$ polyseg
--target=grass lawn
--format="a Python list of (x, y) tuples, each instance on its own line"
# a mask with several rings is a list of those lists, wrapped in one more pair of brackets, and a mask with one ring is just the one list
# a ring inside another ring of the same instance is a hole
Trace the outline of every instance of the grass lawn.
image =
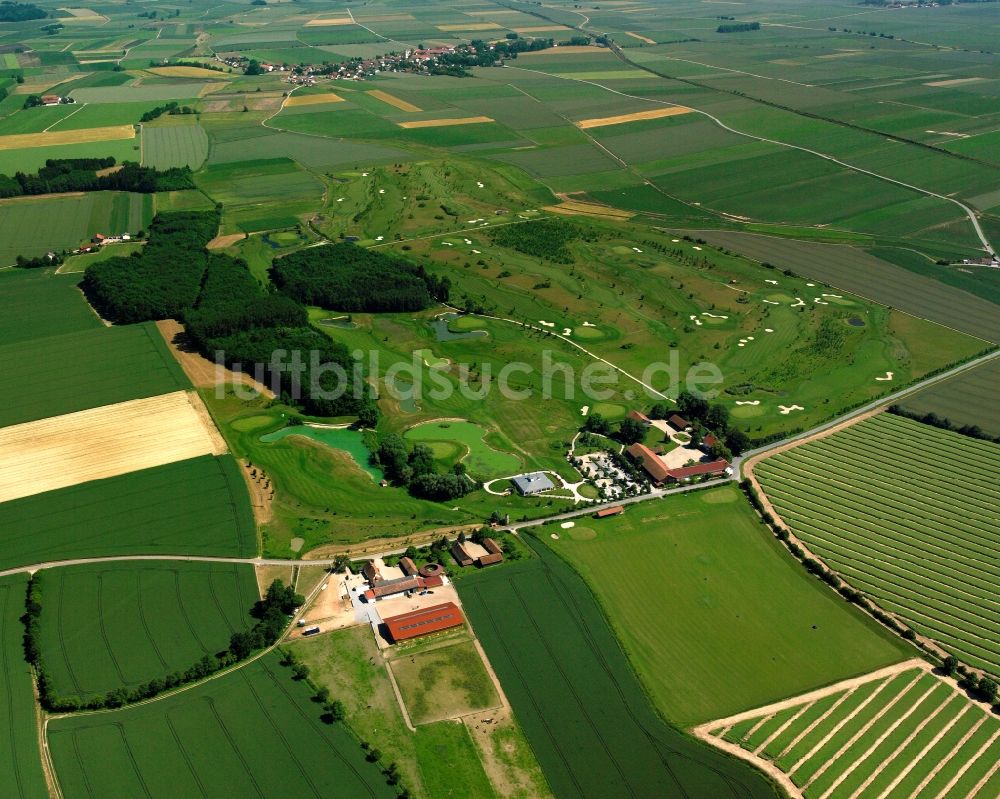
[(446, 443), (456, 442), (459, 446), (460, 456), (457, 460), (464, 462), (475, 479), (484, 480), (517, 473), (521, 463), (519, 458), (515, 455), (492, 448), (483, 440), (486, 433), (482, 426), (471, 422), (428, 422), (409, 429), (404, 437), (414, 442), (435, 443), (441, 442)]
[(556, 542), (543, 535), (541, 539), (575, 566), (593, 588), (657, 707), (671, 720), (684, 725), (721, 717), (887, 665), (911, 655), (913, 649), (880, 630), (790, 559), (760, 523), (736, 487), (728, 486), (628, 507), (624, 515), (596, 523), (597, 536), (583, 541), (564, 535)]
[(461, 717), (475, 711), (499, 706), (499, 698), (472, 641), (460, 641), (443, 646), (425, 647), (403, 647), (396, 651), (390, 665), (414, 724)]

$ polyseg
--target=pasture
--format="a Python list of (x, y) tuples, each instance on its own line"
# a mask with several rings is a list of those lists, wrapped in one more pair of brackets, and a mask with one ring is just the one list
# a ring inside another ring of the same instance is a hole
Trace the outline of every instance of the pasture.
[(398, 685), (412, 722), (417, 725), (440, 720), (465, 716), (476, 711), (499, 707), (500, 700), (477, 649), (471, 641), (462, 640), (445, 645), (411, 645), (402, 647), (395, 651), (388, 665), (391, 669)]
[(172, 125), (170, 126), (148, 126), (143, 128), (142, 161), (144, 165), (163, 170), (175, 167), (187, 166), (197, 170), (204, 162), (208, 154), (208, 138), (203, 128), (199, 125)]
[(52, 269), (22, 270), (0, 270), (0, 340), (9, 345), (33, 339), (85, 331), (100, 328), (100, 321), (89, 307), (78, 289), (78, 277), (54, 275)]
[(192, 392), (178, 392), (128, 401), (21, 424), (0, 428), (0, 470), (7, 480), (0, 488), (0, 503), (28, 496), (209, 454), (220, 455), (225, 452), (225, 446), (197, 395)]
[(246, 564), (219, 564), (198, 562), (148, 561), (69, 566), (41, 572), (40, 648), (52, 693), (62, 699), (73, 697), (83, 702), (121, 688), (135, 689), (174, 672), (182, 672), (206, 656), (226, 649), (232, 633), (247, 630), (254, 622), (249, 611), (259, 597), (253, 566)]
[(0, 504), (0, 526), (3, 544), (0, 568), (93, 556), (175, 554), (250, 557), (257, 553), (256, 529), (240, 468), (230, 456), (204, 456), (150, 469), (10, 501)]
[(997, 621), (997, 588), (1000, 583), (1000, 569), (994, 556), (998, 533), (995, 512), (999, 499), (1000, 447), (884, 413), (826, 437), (763, 460), (754, 468), (758, 479), (783, 522), (843, 579), (969, 665), (1000, 675), (1000, 625)]
[(924, 414), (933, 412), (958, 426), (971, 425), (977, 426), (990, 435), (1000, 436), (1000, 405), (996, 400), (1000, 387), (1000, 360), (993, 360), (907, 397), (900, 403), (904, 410), (914, 413)]
[(464, 577), (457, 585), (465, 609), (555, 795), (609, 799), (617, 797), (672, 795), (678, 791), (722, 799), (737, 797), (775, 797), (775, 791), (763, 777), (748, 766), (715, 751), (666, 724), (652, 707), (587, 584), (556, 554), (536, 542), (539, 557), (513, 564), (498, 571), (484, 571)]
[(0, 426), (8, 426), (189, 388), (189, 383), (153, 324), (95, 329), (0, 346), (0, 361), (5, 364), (5, 382), (12, 390), (11, 399), (0, 411)]
[[(860, 614), (794, 562), (783, 551), (734, 486), (725, 486), (629, 507), (622, 516), (588, 523), (591, 535), (579, 535), (574, 528), (559, 531), (559, 540), (549, 540), (546, 528), (533, 528), (538, 538), (575, 567), (594, 590), (633, 665), (658, 708), (670, 720), (685, 726), (759, 705), (899, 661), (911, 650)], [(731, 656), (741, 652), (736, 674)]]
[(4, 719), (4, 734), (0, 740), (0, 794), (27, 799), (42, 799), (50, 795), (42, 772), (37, 732), (31, 671), (24, 659), (22, 644), (24, 628), (19, 618), (24, 614), (27, 579), (23, 574), (0, 578), (0, 718)]
[(921, 661), (911, 661), (910, 668), (887, 674), (881, 671), (847, 684), (837, 684), (783, 703), (704, 724), (699, 734), (743, 748), (746, 759), (770, 764), (786, 774), (806, 799), (847, 799), (933, 799), (937, 797), (962, 797), (980, 799), (994, 797), (1000, 787), (1000, 721), (970, 700), (951, 683), (931, 674)]
[(271, 654), (232, 673), (155, 703), (92, 716), (62, 717), (49, 723), (48, 740), (66, 799), (91, 796), (182, 796), (283, 795), (321, 797), (333, 794), (388, 799), (395, 796), (377, 764), (367, 763), (355, 737), (342, 725), (322, 723), (320, 706), (310, 701), (310, 689), (305, 683), (293, 681), (289, 670), (279, 665), (279, 655)]
[(134, 126), (130, 125), (119, 125), (96, 128), (8, 135), (0, 136), (0, 150), (16, 150), (28, 148), (46, 147), (121, 140), (135, 138), (136, 134)]

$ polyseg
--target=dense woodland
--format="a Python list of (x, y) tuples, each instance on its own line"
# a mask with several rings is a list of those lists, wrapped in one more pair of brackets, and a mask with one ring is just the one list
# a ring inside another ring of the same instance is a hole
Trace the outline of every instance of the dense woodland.
[(97, 172), (111, 169), (116, 166), (116, 159), (109, 158), (48, 159), (43, 167), (33, 174), (18, 172), (12, 177), (0, 174), (0, 198), (67, 192), (80, 192), (114, 190), (147, 193), (194, 188), (194, 184), (190, 167), (173, 168), (163, 171), (130, 162), (124, 162), (118, 169), (101, 175)]
[(307, 305), (319, 306), (327, 309), (351, 312), (396, 312), (421, 310), (430, 306), (434, 300), (445, 302), (449, 299), (450, 285), (448, 278), (438, 278), (427, 273), (424, 268), (397, 257), (347, 243), (342, 243), (331, 246), (308, 248), (289, 255), (275, 262), (271, 268), (271, 279), (282, 292)]
[(560, 263), (573, 263), (573, 256), (568, 246), (570, 242), (583, 237), (583, 232), (580, 227), (570, 222), (550, 219), (542, 219), (528, 223), (504, 225), (493, 229), (490, 234), (494, 244), (513, 249), (528, 255)]
[(45, 18), (49, 15), (47, 12), (39, 7), (29, 3), (10, 2), (6, 0), (0, 4), (0, 22), (19, 22)]
[[(191, 342), (206, 357), (214, 361), (219, 352), (224, 363), (258, 375), (287, 401), (318, 417), (357, 415), (362, 424), (374, 425), (378, 414), (367, 384), (353, 384), (353, 365), (346, 347), (309, 326), (305, 307), (292, 297), (266, 292), (255, 280), (244, 262), (208, 252), (204, 248), (218, 230), (219, 214), (215, 212), (177, 212), (157, 215), (151, 226), (148, 245), (131, 256), (99, 262), (88, 267), (82, 286), (90, 301), (103, 317), (122, 324), (170, 318), (183, 319)], [(271, 364), (275, 351), (300, 352), (304, 370), (299, 375)]]

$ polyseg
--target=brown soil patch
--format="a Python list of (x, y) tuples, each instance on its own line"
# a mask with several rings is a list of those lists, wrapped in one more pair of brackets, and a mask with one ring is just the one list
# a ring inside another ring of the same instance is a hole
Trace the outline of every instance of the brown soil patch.
[(199, 397), (193, 392), (179, 391), (155, 397), (129, 401), (8, 427), (0, 431), (0, 472), (6, 477), (0, 487), (0, 503), (19, 498), (208, 454), (222, 454), (226, 448)]
[(345, 102), (344, 98), (332, 92), (325, 93), (294, 95), (288, 97), (285, 103), (286, 107), (306, 106), (313, 105), (336, 103)]
[(360, 559), (366, 556), (376, 555), (397, 549), (402, 550), (410, 545), (421, 546), (431, 543), (444, 535), (452, 536), (464, 531), (468, 533), (478, 529), (482, 525), (466, 524), (438, 528), (414, 533), (410, 535), (398, 537), (370, 539), (352, 544), (335, 544), (320, 546), (303, 555), (303, 561), (332, 558), (342, 554), (348, 555), (353, 559)]
[(642, 35), (629, 31), (624, 31), (627, 35), (633, 38), (649, 44), (654, 45), (658, 43), (656, 41)]
[(111, 126), (85, 129), (9, 135), (0, 136), (0, 150), (12, 150), (26, 148), (131, 139), (135, 137), (135, 128), (131, 125), (117, 125)]
[(355, 24), (353, 19), (347, 18), (331, 18), (323, 19), (313, 19), (307, 22), (305, 26), (307, 27), (324, 26), (339, 26)]
[(558, 196), (564, 201), (558, 205), (545, 206), (543, 210), (563, 215), (618, 219), (628, 219), (634, 216), (634, 212), (627, 211), (599, 203), (590, 201), (570, 199), (567, 195), (559, 194)]
[(369, 90), (366, 93), (400, 110), (408, 112), (420, 112), (422, 109), (413, 104), (401, 99), (381, 90)]
[(273, 519), (274, 487), (266, 473), (258, 466), (251, 467), (248, 461), (240, 460), (241, 471), (247, 486), (255, 519), (258, 525), (264, 524)]
[(396, 123), (400, 127), (409, 129), (416, 128), (425, 128), (472, 124), (489, 123), (496, 121), (491, 118), (484, 116), (477, 116), (465, 118), (447, 118)]
[(220, 235), (214, 238), (206, 245), (207, 249), (214, 250), (219, 250), (224, 249), (246, 238), (246, 234), (239, 233), (233, 234)]
[(240, 384), (248, 386), (270, 399), (274, 399), (274, 393), (249, 375), (231, 370), (223, 366), (216, 364), (197, 353), (186, 340), (183, 326), (175, 320), (162, 320), (155, 323), (174, 356), (194, 386), (201, 388), (229, 384)]
[(293, 568), (291, 565), (286, 566), (278, 565), (264, 565), (255, 567), (255, 573), (258, 586), (258, 591), (262, 598), (267, 589), (274, 580), (279, 579), (287, 586), (291, 584)]
[(581, 129), (585, 129), (623, 124), (638, 121), (651, 120), (692, 113), (692, 109), (682, 106), (672, 106), (645, 111), (600, 118), (591, 118), (578, 121), (576, 125)]

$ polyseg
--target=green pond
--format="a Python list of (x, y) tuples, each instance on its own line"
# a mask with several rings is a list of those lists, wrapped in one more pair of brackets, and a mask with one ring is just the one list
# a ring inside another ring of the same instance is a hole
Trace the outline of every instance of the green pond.
[(295, 425), (286, 427), (274, 432), (261, 436), (260, 441), (267, 443), (277, 442), (289, 436), (303, 436), (331, 447), (348, 453), (363, 471), (367, 472), (377, 482), (381, 482), (384, 476), (381, 470), (370, 463), (370, 453), (364, 442), (362, 433), (358, 430), (347, 428), (325, 428), (306, 425)]
[[(485, 330), (469, 327), (468, 329), (462, 330), (465, 325), (458, 324), (459, 320), (465, 318), (455, 313), (446, 313), (435, 318), (429, 323), (433, 330), (438, 341), (452, 341), (486, 337), (490, 334)], [(457, 330), (451, 329), (454, 327), (461, 328)]]

